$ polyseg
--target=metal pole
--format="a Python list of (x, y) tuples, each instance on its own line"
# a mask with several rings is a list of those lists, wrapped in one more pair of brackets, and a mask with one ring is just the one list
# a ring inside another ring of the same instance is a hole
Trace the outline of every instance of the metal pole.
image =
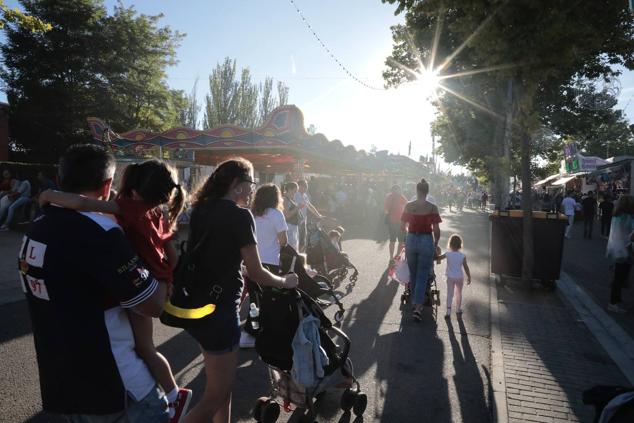
[(432, 158), (433, 170), (432, 174), (436, 174), (436, 161), (435, 142), (435, 135), (432, 130), (431, 138), (432, 136)]

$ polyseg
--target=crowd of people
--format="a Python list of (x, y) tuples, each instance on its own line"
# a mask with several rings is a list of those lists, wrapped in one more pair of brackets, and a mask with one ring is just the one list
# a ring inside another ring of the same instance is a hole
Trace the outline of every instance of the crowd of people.
[[(189, 200), (172, 167), (157, 159), (127, 166), (116, 190), (112, 186), (115, 169), (114, 157), (100, 146), (85, 144), (71, 147), (59, 161), (59, 192), (54, 185), (43, 181), (36, 198), (41, 210), (24, 239), (19, 255), (19, 268), (32, 319), (44, 410), (63, 414), (72, 422), (100, 421), (171, 422), (229, 422), (232, 390), (240, 346), (253, 346), (253, 334), (241, 326), (240, 308), (245, 299), (245, 283), (288, 289), (298, 286), (297, 274), (280, 274), (280, 253), (287, 245), (301, 253), (308, 247), (307, 221), (322, 219), (323, 203), (332, 199), (316, 182), (311, 199), (307, 180), (286, 181), (281, 188), (273, 184), (256, 185), (252, 163), (238, 157), (221, 163)], [(448, 317), (455, 291), (456, 314), (460, 314), (464, 271), (470, 283), (470, 275), (459, 235), (452, 236), (445, 255), (438, 250), (441, 217), (438, 206), (428, 198), (429, 184), (423, 179), (415, 185), (415, 195), (408, 199), (397, 185), (387, 195), (371, 184), (348, 190), (341, 184), (333, 194), (338, 208), (329, 209), (344, 219), (347, 213), (367, 210), (369, 196), (384, 218), (390, 233), (390, 258), (394, 257), (396, 240), (405, 250), (411, 274), (412, 317), (420, 322), (432, 259), (447, 260)], [(153, 340), (153, 319), (167, 313), (187, 322), (181, 326), (200, 345), (207, 382), (199, 402), (188, 411), (192, 391), (177, 384), (167, 359), (156, 349)], [(186, 270), (178, 267), (179, 255), (172, 239), (186, 203), (190, 204)], [(327, 232), (333, 247), (341, 253), (343, 228), (339, 226)], [(27, 192), (15, 183), (7, 183), (4, 197), (19, 198), (14, 194)], [(183, 308), (176, 298), (187, 298), (190, 308)], [(187, 271), (188, 283), (179, 283)]]
[(38, 172), (35, 185), (35, 189), (28, 177), (22, 177), (18, 171), (13, 173), (9, 170), (5, 168), (2, 172), (2, 179), (0, 182), (0, 231), (8, 231), (13, 224), (18, 223), (16, 219), (29, 221), (36, 215), (39, 210), (37, 200), (40, 193), (48, 189), (54, 189), (57, 185), (42, 171)]

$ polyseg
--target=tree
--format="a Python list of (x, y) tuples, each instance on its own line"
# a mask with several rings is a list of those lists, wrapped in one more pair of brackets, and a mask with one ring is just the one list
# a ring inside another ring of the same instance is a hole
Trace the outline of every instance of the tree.
[[(491, 88), (499, 103), (507, 86), (510, 100), (503, 108), (509, 136), (518, 141), (521, 161), (522, 184), (526, 191), (531, 185), (531, 164), (533, 157), (533, 134), (541, 128), (540, 102), (545, 99), (544, 93), (553, 94), (579, 77), (594, 78), (613, 75), (615, 64), (634, 69), (634, 19), (627, 9), (625, 3), (606, 0), (573, 3), (563, 0), (516, 0), (512, 1), (468, 0), (440, 1), (382, 0), (399, 5), (397, 11), (405, 11), (406, 24), (394, 30), (395, 45), (392, 60), (416, 70), (419, 55), (428, 64), (434, 50), (438, 55), (438, 63), (446, 63), (445, 72), (470, 72), (491, 69), (484, 90)], [(532, 195), (523, 195), (524, 220), (523, 225), (524, 250), (522, 280), (531, 279), (533, 264), (532, 224)], [(415, 77), (392, 62), (387, 62), (390, 67), (385, 76), (388, 83), (396, 83)], [(436, 49), (434, 35), (441, 22), (445, 23)], [(411, 34), (413, 49), (406, 43), (403, 47), (404, 33)], [(456, 78), (459, 82), (468, 83), (478, 79), (472, 75), (465, 78)], [(472, 107), (486, 109), (485, 104), (472, 101)], [(500, 117), (499, 107), (489, 111)]]
[(289, 94), (289, 87), (279, 80), (277, 84), (278, 99), (277, 103), (278, 107), (284, 105), (288, 104)]
[(186, 101), (185, 107), (180, 110), (180, 117), (179, 121), (182, 126), (193, 129), (197, 129), (198, 125), (199, 117), (198, 117), (201, 107), (198, 103), (197, 97), (197, 93), (198, 77), (194, 83), (191, 93), (187, 96)]
[(178, 123), (179, 112), (184, 96), (182, 92), (170, 90), (165, 80), (165, 68), (175, 63), (175, 50), (183, 35), (158, 25), (161, 16), (138, 15), (133, 8), (117, 6), (113, 15), (109, 16), (101, 0), (22, 0), (21, 4), (29, 15), (51, 24), (52, 29), (45, 32), (34, 32), (19, 25), (10, 24), (5, 27), (6, 41), (2, 47), (4, 59), (1, 75), (10, 105), (10, 130), (15, 142), (24, 148), (30, 161), (55, 161), (69, 145), (90, 139), (85, 118), (92, 116), (104, 118), (116, 132), (141, 127), (160, 131)]
[(258, 120), (260, 126), (265, 122), (272, 110), (276, 107), (276, 103), (273, 94), (273, 79), (269, 77), (266, 77), (264, 82), (260, 86), (259, 113), (259, 118)]
[(288, 101), (288, 88), (281, 82), (277, 83), (278, 99), (274, 100), (272, 91), (274, 82), (272, 78), (266, 77), (262, 84), (256, 84), (252, 80), (249, 68), (241, 68), (239, 81), (235, 60), (226, 57), (222, 63), (218, 63), (209, 77), (209, 92), (205, 100), (205, 112), (204, 127), (207, 129), (226, 124), (231, 124), (251, 128), (264, 124), (272, 110)]
[(14, 24), (21, 27), (21, 28), (35, 32), (40, 31), (44, 32), (52, 29), (52, 26), (48, 23), (41, 20), (33, 16), (26, 14), (18, 9), (16, 8), (12, 9), (7, 6), (4, 0), (0, 0), (0, 29), (4, 28), (7, 24)]

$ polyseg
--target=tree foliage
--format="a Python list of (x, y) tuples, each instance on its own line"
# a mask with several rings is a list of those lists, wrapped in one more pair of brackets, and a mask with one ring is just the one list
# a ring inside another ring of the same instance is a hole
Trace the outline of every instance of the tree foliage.
[(52, 29), (52, 25), (33, 16), (26, 14), (16, 7), (12, 9), (6, 5), (5, 0), (0, 0), (0, 29), (4, 28), (7, 24), (14, 24), (26, 29), (34, 32), (41, 31), (47, 31)]
[[(591, 87), (575, 86), (580, 76), (599, 78), (614, 73), (613, 66), (619, 63), (632, 68), (634, 47), (632, 17), (623, 4), (606, 0), (593, 2), (541, 1), (439, 0), (417, 1), (383, 0), (398, 5), (397, 12), (405, 12), (406, 23), (393, 28), (394, 45), (384, 76), (388, 85), (396, 85), (416, 78), (407, 68), (421, 72), (420, 63), (430, 64), (436, 34), (439, 34), (435, 58), (435, 68), (444, 63), (442, 75), (462, 75), (442, 82), (448, 89), (441, 92), (437, 102), (439, 116), (434, 128), (441, 137), (439, 148), (446, 160), (467, 166), (473, 171), (493, 175), (500, 166), (520, 168), (513, 163), (519, 158), (521, 136), (532, 136), (545, 126), (557, 135), (547, 145), (533, 141), (535, 152), (555, 160), (561, 150), (563, 139), (576, 139), (587, 153), (605, 155), (606, 149), (614, 154), (630, 152), (631, 136), (622, 112), (612, 109), (592, 109), (578, 103), (580, 91), (591, 97), (604, 97), (607, 93), (593, 91)], [(510, 153), (505, 159), (501, 141), (510, 120)], [(507, 102), (509, 80), (513, 82), (512, 103)], [(460, 99), (450, 92), (456, 93), (466, 99)]]
[(226, 124), (231, 124), (247, 128), (251, 128), (263, 125), (273, 109), (288, 102), (288, 87), (282, 82), (277, 83), (278, 97), (274, 97), (273, 90), (274, 80), (267, 76), (263, 83), (258, 84), (253, 81), (249, 68), (242, 68), (238, 76), (236, 60), (226, 57), (222, 63), (218, 63), (209, 77), (209, 93), (205, 99), (205, 117), (203, 126), (207, 129)]
[[(634, 20), (625, 3), (606, 0), (571, 2), (567, 0), (429, 0), (382, 0), (397, 5), (397, 12), (405, 12), (405, 24), (393, 28), (394, 48), (384, 76), (390, 86), (416, 77), (406, 67), (421, 71), (419, 63), (429, 63), (433, 56), (444, 74), (459, 74), (448, 85), (439, 100), (440, 113), (447, 117), (446, 127), (453, 131), (457, 155), (470, 164), (480, 160), (490, 169), (510, 168), (511, 163), (495, 164), (499, 156), (510, 162), (509, 144), (499, 140), (515, 140), (518, 146), (523, 186), (527, 189), (531, 186), (531, 162), (534, 157), (534, 137), (560, 112), (552, 107), (549, 114), (543, 112), (563, 93), (562, 87), (569, 86), (579, 78), (598, 78), (614, 75), (614, 65), (622, 65), (630, 69), (634, 68)], [(532, 273), (533, 254), (531, 208), (532, 196), (524, 195), (522, 204), (525, 214), (523, 226), (524, 250), (522, 279), (528, 280)], [(476, 110), (489, 114), (491, 122), (483, 138), (473, 136), (468, 131), (474, 127), (469, 110)], [(461, 112), (451, 110), (450, 96), (462, 97)], [(458, 124), (465, 122), (471, 125), (460, 129)], [(492, 151), (488, 157), (483, 151)]]
[(158, 25), (161, 17), (138, 14), (132, 7), (116, 6), (113, 15), (108, 14), (101, 0), (21, 0), (22, 6), (29, 15), (51, 24), (52, 28), (45, 32), (34, 32), (20, 25), (9, 24), (5, 27), (6, 41), (2, 47), (4, 62), (1, 75), (10, 105), (11, 134), (15, 142), (26, 150), (30, 160), (55, 161), (68, 145), (88, 140), (87, 116), (103, 117), (116, 132), (141, 127), (156, 130), (163, 130), (178, 124), (181, 109), (186, 106), (186, 97), (182, 91), (171, 90), (165, 80), (167, 67), (176, 63), (175, 50), (184, 35)]

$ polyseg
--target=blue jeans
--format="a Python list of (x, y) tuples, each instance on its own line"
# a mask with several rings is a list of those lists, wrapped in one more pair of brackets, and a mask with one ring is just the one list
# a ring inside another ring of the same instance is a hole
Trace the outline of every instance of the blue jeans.
[(412, 293), (412, 303), (415, 305), (423, 304), (429, 275), (433, 264), (433, 260), (435, 253), (433, 238), (431, 234), (422, 233), (424, 234), (408, 233), (406, 239), (406, 256), (410, 273), (410, 289)]
[[(4, 221), (4, 225), (8, 226), (11, 224), (16, 210), (23, 205), (28, 203), (32, 201), (29, 197), (18, 197), (8, 208), (8, 212), (6, 220)], [(1, 220), (3, 216), (0, 216)]]
[(107, 415), (69, 415), (65, 416), (68, 423), (167, 423), (169, 420), (169, 414), (167, 398), (159, 388), (155, 386), (148, 395), (138, 402), (128, 396), (128, 404), (126, 410), (118, 413)]

